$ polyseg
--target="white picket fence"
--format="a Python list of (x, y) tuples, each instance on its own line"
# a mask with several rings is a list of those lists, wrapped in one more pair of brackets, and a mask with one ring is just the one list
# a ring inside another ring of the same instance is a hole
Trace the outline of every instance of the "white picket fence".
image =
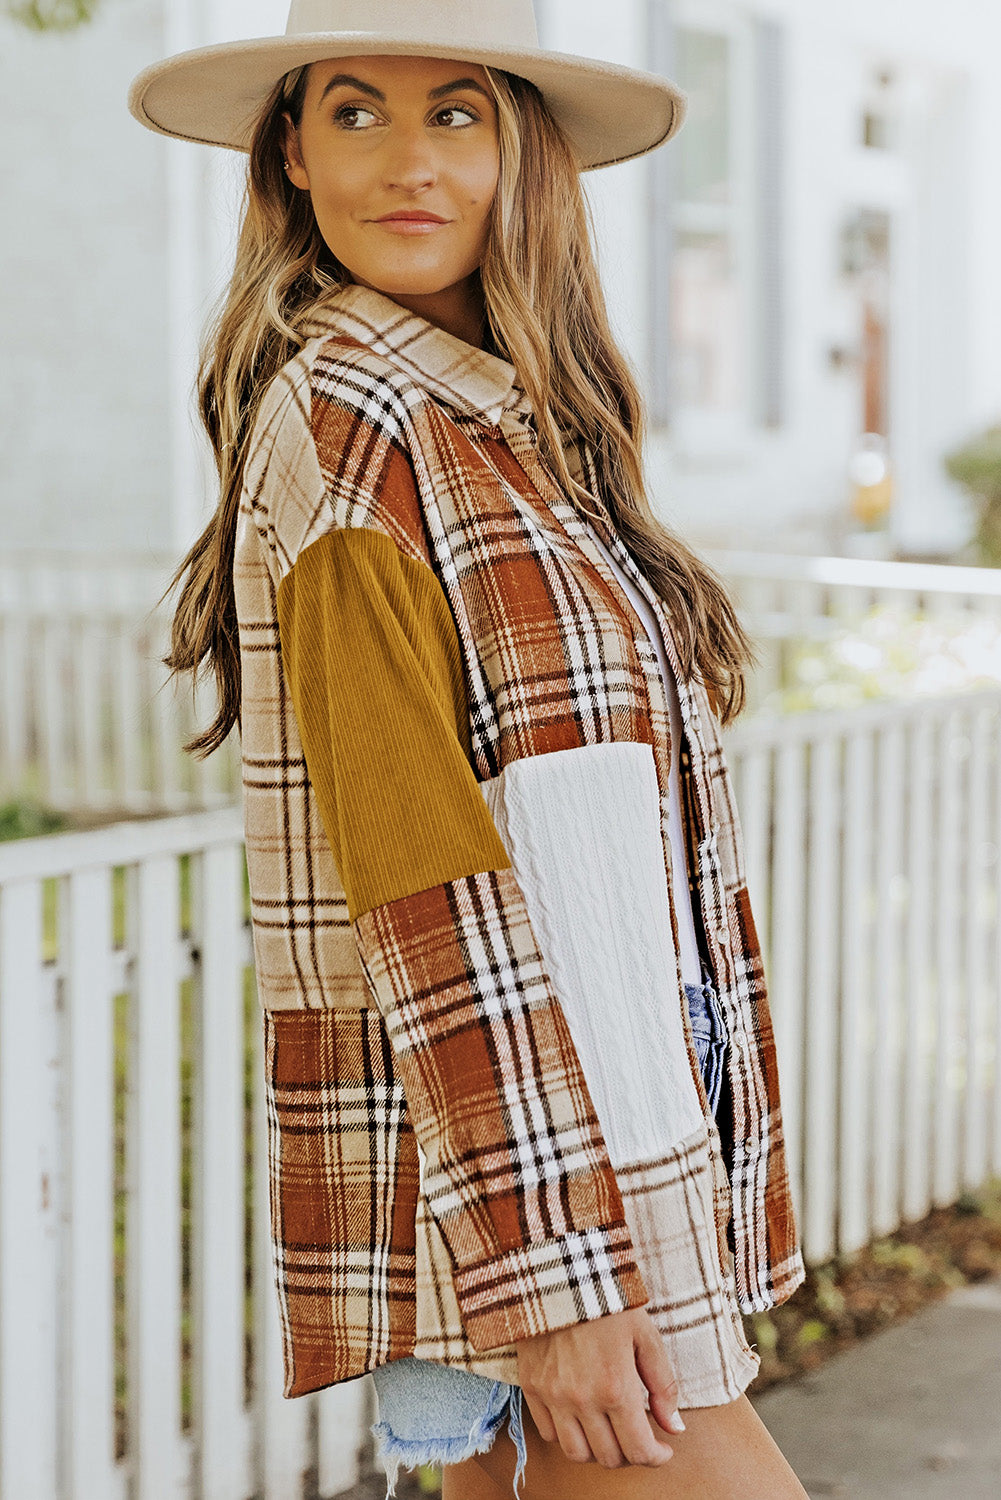
[(361, 1381), (290, 1402), (281, 1395), (280, 1331), (268, 1246), (266, 1142), (259, 1011), (253, 990), (240, 814), (232, 809), (0, 845), (0, 1497), (4, 1500), (241, 1500), (291, 1500), (340, 1493), (357, 1480), (369, 1392)]
[(855, 618), (874, 604), (891, 604), (932, 614), (988, 614), (1001, 619), (1001, 570), (996, 569), (783, 553), (715, 551), (708, 555), (714, 566), (735, 589), (738, 598), (760, 631), (774, 638), (808, 635), (823, 629), (823, 622)]
[[(74, 554), (24, 554), (0, 566), (0, 796), (31, 790), (49, 805), (72, 812), (118, 816), (186, 811), (223, 805), (238, 795), (240, 774), (237, 736), (206, 761), (196, 761), (179, 748), (196, 726), (205, 726), (216, 709), (210, 681), (202, 683), (193, 702), (189, 690), (170, 686), (160, 659), (166, 650), (173, 599), (154, 609), (178, 558), (92, 558)], [(745, 621), (760, 647), (761, 663), (748, 688), (752, 709), (782, 680), (788, 656), (798, 641), (821, 638), (848, 620), (860, 618), (873, 604), (892, 604), (903, 611), (1001, 617), (1001, 570), (744, 552), (716, 552), (708, 557), (731, 584)]]
[[(239, 812), (229, 809), (0, 845), (0, 1500), (314, 1500), (344, 1491), (358, 1476), (370, 1381), (287, 1402), (280, 1394), (279, 1327), (267, 1236), (266, 1136), (260, 1027), (253, 985)], [(1001, 692), (938, 701), (894, 702), (843, 713), (738, 724), (727, 739), (745, 830), (749, 886), (766, 954), (793, 1186), (808, 1261), (816, 1265), (955, 1198), (1001, 1169)]]
[(0, 795), (30, 792), (52, 807), (78, 813), (119, 816), (211, 808), (229, 803), (240, 793), (239, 746), (235, 735), (209, 759), (200, 762), (182, 752), (181, 743), (215, 714), (211, 683), (201, 682), (193, 696), (189, 686), (170, 683), (161, 659), (168, 647), (170, 615), (177, 596), (156, 608), (177, 558), (93, 558), (56, 552), (19, 555), (0, 566)]
[(815, 1264), (858, 1247), (1001, 1173), (1001, 690), (952, 697), (866, 704), (844, 712), (741, 720), (726, 740), (744, 830), (749, 891), (765, 954), (780, 1065), (787, 1146), (807, 1261)]

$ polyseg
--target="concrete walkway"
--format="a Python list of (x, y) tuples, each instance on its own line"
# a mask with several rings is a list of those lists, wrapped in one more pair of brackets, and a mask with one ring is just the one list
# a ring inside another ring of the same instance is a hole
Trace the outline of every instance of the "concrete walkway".
[(843, 1497), (847, 1500), (1001, 1500), (1001, 1278), (957, 1289), (906, 1322), (875, 1335), (835, 1358), (816, 1372), (750, 1399), (812, 1497)]

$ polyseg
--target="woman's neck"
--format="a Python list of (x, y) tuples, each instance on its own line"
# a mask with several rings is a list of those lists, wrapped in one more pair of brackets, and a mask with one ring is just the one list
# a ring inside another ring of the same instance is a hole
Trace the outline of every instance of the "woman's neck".
[(439, 327), (448, 333), (477, 348), (483, 348), (487, 335), (487, 325), (485, 299), (478, 271), (474, 271), (469, 277), (437, 292), (425, 294), (386, 292), (397, 303)]

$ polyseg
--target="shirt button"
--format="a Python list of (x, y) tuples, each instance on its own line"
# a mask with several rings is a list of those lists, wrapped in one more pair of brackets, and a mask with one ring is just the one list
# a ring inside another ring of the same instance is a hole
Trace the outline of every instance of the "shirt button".
[(743, 1147), (746, 1151), (750, 1151), (753, 1147), (755, 1143), (753, 1138), (746, 1138), (743, 1142)]
[(730, 937), (728, 929), (722, 928), (718, 928), (716, 934), (717, 940), (723, 948), (728, 947), (730, 943)]

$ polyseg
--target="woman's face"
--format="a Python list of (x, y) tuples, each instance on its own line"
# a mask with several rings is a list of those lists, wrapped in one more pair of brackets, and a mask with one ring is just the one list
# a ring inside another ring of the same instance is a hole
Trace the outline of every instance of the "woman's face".
[[(299, 129), (286, 116), (284, 142), (290, 181), (309, 193), (321, 238), (355, 281), (396, 297), (432, 297), (468, 280), (482, 262), (499, 168), (497, 112), (484, 67), (463, 61), (404, 56), (354, 56), (311, 64)], [(385, 216), (402, 212), (434, 215), (439, 220), (409, 225)]]

